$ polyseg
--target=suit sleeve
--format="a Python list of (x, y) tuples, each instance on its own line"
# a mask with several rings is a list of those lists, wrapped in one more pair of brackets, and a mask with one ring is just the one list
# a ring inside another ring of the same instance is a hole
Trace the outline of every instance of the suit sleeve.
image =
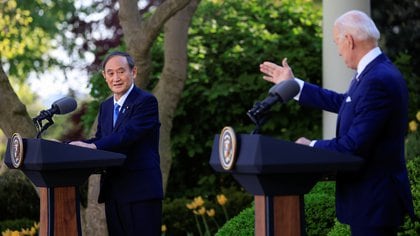
[(340, 94), (330, 90), (324, 89), (318, 86), (308, 83), (304, 83), (301, 94), (298, 102), (302, 105), (320, 109), (335, 113), (338, 113), (340, 107), (345, 96), (345, 94)]

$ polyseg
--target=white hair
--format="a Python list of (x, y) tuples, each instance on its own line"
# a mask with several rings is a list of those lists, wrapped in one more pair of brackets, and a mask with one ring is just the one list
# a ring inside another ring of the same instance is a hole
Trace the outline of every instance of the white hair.
[(346, 34), (350, 34), (354, 38), (357, 40), (371, 40), (378, 41), (380, 37), (380, 33), (372, 19), (365, 13), (361, 11), (355, 10), (347, 12), (336, 19), (334, 25), (336, 28), (340, 38)]

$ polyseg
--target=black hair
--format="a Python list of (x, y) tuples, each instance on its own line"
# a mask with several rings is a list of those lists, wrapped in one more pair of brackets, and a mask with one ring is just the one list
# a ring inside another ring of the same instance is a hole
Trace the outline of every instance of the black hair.
[(105, 70), (105, 66), (110, 59), (115, 56), (121, 56), (125, 57), (128, 63), (130, 70), (132, 70), (135, 66), (134, 60), (128, 53), (119, 51), (114, 51), (107, 55), (102, 63), (102, 70)]

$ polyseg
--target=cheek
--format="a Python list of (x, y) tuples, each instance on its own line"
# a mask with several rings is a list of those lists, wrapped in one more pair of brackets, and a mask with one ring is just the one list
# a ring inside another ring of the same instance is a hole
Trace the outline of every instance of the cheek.
[(112, 86), (112, 80), (106, 80), (106, 82), (109, 88), (113, 87)]
[(338, 46), (338, 50), (340, 54), (341, 55), (342, 55), (344, 50), (342, 49), (344, 48), (342, 44)]

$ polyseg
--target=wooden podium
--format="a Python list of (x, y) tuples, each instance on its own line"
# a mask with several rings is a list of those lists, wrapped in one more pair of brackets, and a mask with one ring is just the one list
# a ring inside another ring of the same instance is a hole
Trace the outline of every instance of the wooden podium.
[(292, 236), (306, 235), (305, 227), (303, 195), (309, 192), (315, 184), (326, 176), (332, 175), (338, 171), (357, 171), (363, 164), (363, 160), (355, 156), (310, 147), (261, 135), (250, 135), (242, 134), (237, 137), (236, 163), (230, 171), (222, 167), (219, 155), (219, 141), (220, 135), (216, 135), (210, 160), (210, 164), (214, 170), (218, 172), (229, 173), (244, 187), (246, 191), (254, 195), (255, 205), (255, 236), (277, 236), (281, 235)]
[[(58, 236), (64, 235), (69, 236), (77, 235), (82, 236), (80, 218), (80, 201), (77, 187), (85, 182), (90, 175), (107, 167), (122, 165), (125, 159), (125, 155), (99, 150), (95, 150), (57, 142), (40, 139), (22, 139), (22, 164), (18, 169), (22, 170), (27, 177), (39, 188), (40, 198), (40, 224), (39, 235)], [(11, 153), (11, 140), (9, 139), (6, 152), (5, 163), (9, 168), (15, 168)]]

